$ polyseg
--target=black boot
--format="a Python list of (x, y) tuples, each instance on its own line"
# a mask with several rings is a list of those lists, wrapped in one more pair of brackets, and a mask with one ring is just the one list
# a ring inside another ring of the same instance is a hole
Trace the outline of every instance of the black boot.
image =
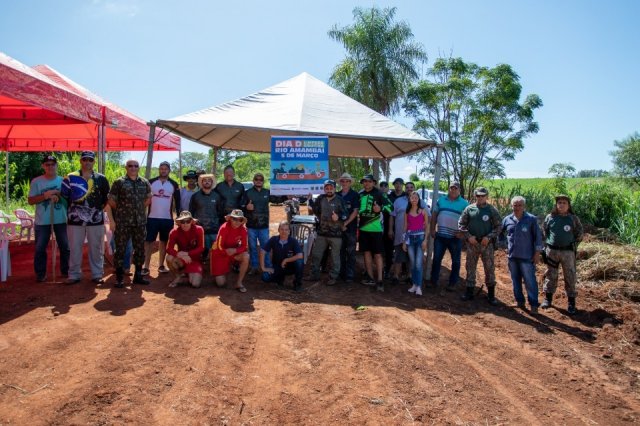
[(124, 286), (124, 269), (121, 267), (117, 268), (116, 269), (116, 280), (115, 287), (118, 288), (123, 288)]
[(144, 278), (143, 277), (141, 272), (142, 268), (136, 265), (135, 270), (134, 277), (132, 281), (135, 284), (145, 285), (149, 285), (150, 281)]
[(461, 296), (461, 300), (465, 301), (469, 301), (474, 299), (474, 295), (475, 287), (466, 287), (465, 295)]
[(540, 307), (543, 309), (547, 309), (551, 307), (552, 305), (553, 294), (551, 293), (545, 293), (545, 299), (542, 303)]
[(569, 297), (568, 300), (568, 306), (567, 311), (569, 315), (573, 315), (577, 312), (575, 304), (575, 297)]
[(488, 286), (487, 289), (488, 289), (488, 293), (487, 298), (490, 305), (494, 306), (498, 305), (498, 302), (496, 298), (495, 297), (495, 286)]

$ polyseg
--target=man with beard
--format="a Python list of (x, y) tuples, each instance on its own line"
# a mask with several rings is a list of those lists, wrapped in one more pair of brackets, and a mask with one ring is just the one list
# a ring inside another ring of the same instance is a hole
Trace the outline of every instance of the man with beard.
[[(242, 207), (247, 218), (248, 243), (250, 258), (250, 269), (247, 275), (252, 275), (258, 273), (259, 263), (258, 242), (261, 248), (266, 244), (269, 239), (269, 201), (270, 191), (263, 188), (264, 184), (264, 175), (261, 173), (256, 173), (253, 178), (253, 186), (244, 193)], [(271, 264), (268, 253), (265, 259), (266, 266), (270, 268)]]
[(328, 246), (331, 250), (332, 266), (329, 278), (326, 284), (329, 286), (335, 285), (340, 272), (340, 251), (342, 243), (343, 224), (347, 217), (347, 210), (341, 197), (337, 197), (335, 191), (336, 183), (332, 180), (326, 180), (324, 183), (324, 189), (325, 193), (319, 196), (313, 203), (313, 213), (319, 218), (318, 235), (313, 245), (312, 260), (312, 270), (309, 280), (315, 281), (320, 279), (321, 259)]
[(166, 273), (170, 270), (165, 266), (166, 246), (168, 240), (169, 232), (174, 228), (174, 219), (173, 212), (175, 211), (177, 217), (180, 212), (180, 193), (178, 183), (169, 177), (170, 169), (170, 164), (164, 160), (159, 166), (159, 176), (149, 180), (153, 195), (149, 211), (147, 223), (147, 233), (145, 243), (145, 261), (142, 273), (148, 276), (153, 242), (159, 237), (159, 273)]
[(354, 281), (356, 260), (357, 229), (357, 225), (359, 202), (359, 194), (351, 188), (354, 180), (350, 174), (345, 172), (340, 176), (339, 181), (342, 189), (336, 194), (341, 197), (347, 210), (347, 218), (343, 224), (342, 243), (340, 253), (340, 262), (341, 268), (340, 275), (348, 285)]
[(383, 273), (383, 259), (382, 255), (384, 251), (383, 242), (383, 227), (380, 214), (383, 209), (390, 211), (391, 207), (385, 200), (382, 194), (375, 186), (376, 181), (372, 174), (367, 174), (360, 181), (364, 188), (359, 192), (359, 243), (360, 251), (364, 253), (364, 259), (366, 271), (368, 275), (362, 282), (364, 285), (375, 286), (379, 292), (384, 292)]
[(219, 222), (224, 223), (226, 219), (225, 218), (232, 210), (241, 209), (242, 199), (245, 191), (243, 184), (235, 180), (235, 171), (233, 166), (229, 165), (224, 168), (224, 181), (216, 185), (215, 190), (221, 197), (222, 207), (222, 214)]
[(200, 174), (198, 179), (200, 189), (191, 197), (189, 210), (193, 217), (204, 230), (204, 250), (201, 255), (204, 262), (208, 257), (209, 251), (216, 239), (220, 224), (220, 216), (223, 216), (221, 199), (219, 194), (213, 190), (214, 175), (210, 174)]
[(68, 201), (68, 211), (67, 232), (70, 248), (69, 276), (65, 284), (75, 284), (81, 282), (83, 249), (85, 238), (88, 244), (88, 258), (91, 271), (92, 281), (97, 284), (103, 283), (104, 241), (105, 230), (104, 219), (104, 209), (106, 205), (110, 188), (105, 176), (94, 171), (95, 154), (91, 151), (84, 151), (81, 155), (81, 170), (69, 173), (62, 182), (61, 195)]

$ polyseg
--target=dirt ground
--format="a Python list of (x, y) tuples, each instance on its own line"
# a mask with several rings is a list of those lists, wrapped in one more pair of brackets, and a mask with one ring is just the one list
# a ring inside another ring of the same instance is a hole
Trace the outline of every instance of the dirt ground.
[[(97, 287), (88, 279), (74, 286), (34, 282), (32, 268), (33, 244), (12, 245), (13, 276), (0, 285), (0, 425), (27, 424), (412, 424), (638, 424), (640, 420), (640, 306), (611, 290), (621, 283), (580, 283), (579, 314), (572, 318), (566, 315), (566, 298), (559, 292), (555, 308), (536, 316), (515, 308), (503, 253), (497, 256), (498, 307), (489, 306), (483, 294), (470, 304), (458, 300), (462, 291), (440, 295), (429, 289), (421, 299), (406, 293), (407, 285), (389, 286), (383, 295), (359, 284), (326, 287), (323, 282), (306, 283), (306, 291), (298, 294), (249, 277), (246, 294), (212, 285), (209, 277), (203, 288), (167, 288), (172, 277), (157, 274), (157, 263), (151, 266), (152, 285), (113, 289), (113, 276)], [(271, 220), (275, 223), (283, 207), (273, 207)]]

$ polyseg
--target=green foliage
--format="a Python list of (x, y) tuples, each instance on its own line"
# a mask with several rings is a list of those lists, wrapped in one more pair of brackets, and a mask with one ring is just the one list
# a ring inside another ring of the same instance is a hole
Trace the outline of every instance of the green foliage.
[(523, 196), (526, 200), (526, 210), (540, 218), (544, 218), (552, 209), (554, 202), (554, 194), (548, 186), (534, 187), (524, 187), (519, 184), (510, 186), (500, 182), (487, 185), (489, 190), (492, 204), (498, 209), (503, 217), (512, 212), (510, 203), (512, 198), (516, 196)]
[(581, 178), (602, 177), (608, 177), (610, 176), (610, 172), (600, 169), (590, 169), (586, 170), (581, 170), (576, 173), (575, 177)]
[(634, 134), (627, 137), (621, 141), (613, 141), (617, 149), (609, 153), (611, 154), (614, 166), (614, 172), (620, 176), (633, 178), (638, 183), (640, 183), (640, 133), (636, 132)]
[(233, 164), (236, 175), (236, 180), (241, 181), (252, 181), (255, 174), (259, 172), (263, 174), (268, 181), (272, 175), (270, 172), (270, 154), (258, 153), (246, 153), (238, 157), (237, 157)]
[(575, 177), (575, 173), (576, 169), (571, 163), (555, 163), (548, 169), (548, 173), (556, 177), (567, 178), (571, 177)]
[[(538, 125), (534, 120), (534, 111), (542, 106), (542, 100), (536, 94), (528, 95), (521, 101), (521, 88), (519, 77), (509, 65), (501, 64), (493, 68), (483, 67), (465, 62), (460, 58), (439, 58), (428, 71), (429, 78), (410, 88), (405, 106), (406, 113), (417, 120), (413, 128), (427, 138), (444, 145), (443, 160), (444, 180), (449, 182), (455, 180), (461, 182), (463, 195), (470, 197), (473, 190), (481, 180), (504, 176), (503, 162), (514, 159), (516, 154), (524, 148), (524, 139), (538, 130)], [(433, 174), (436, 153), (431, 150), (412, 156), (420, 164), (426, 164), (421, 173)]]
[(578, 189), (572, 198), (572, 206), (575, 214), (579, 216), (584, 223), (590, 224), (600, 228), (610, 228), (615, 220), (617, 213), (621, 211), (625, 203), (625, 196), (626, 190), (614, 184), (595, 184), (582, 187)]
[(612, 223), (612, 229), (620, 238), (622, 242), (640, 247), (640, 193), (629, 193), (624, 198), (624, 202), (619, 205)]
[[(192, 170), (196, 171), (200, 170), (204, 170), (208, 171), (211, 170), (212, 159), (210, 155), (204, 153), (196, 152), (183, 152), (181, 156), (182, 168), (182, 173), (183, 175), (187, 173), (187, 171)], [(175, 159), (171, 164), (171, 170), (177, 174), (180, 167), (180, 159)]]

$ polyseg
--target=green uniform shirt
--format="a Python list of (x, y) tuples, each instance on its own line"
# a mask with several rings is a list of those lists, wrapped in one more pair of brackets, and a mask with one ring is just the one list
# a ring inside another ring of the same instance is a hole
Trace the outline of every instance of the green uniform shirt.
[(486, 237), (490, 239), (497, 237), (499, 233), (501, 225), (501, 218), (499, 213), (496, 208), (489, 204), (479, 208), (475, 202), (465, 208), (459, 220), (459, 226), (461, 230), (466, 232), (468, 237), (473, 236), (479, 239)]
[(117, 226), (138, 226), (145, 225), (147, 221), (147, 207), (144, 202), (148, 199), (152, 197), (151, 187), (149, 181), (139, 176), (135, 181), (131, 179), (126, 175), (114, 181), (109, 194), (109, 198), (115, 201), (117, 206), (113, 213)]
[(582, 238), (582, 226), (577, 216), (569, 214), (564, 216), (560, 215), (548, 215), (545, 219), (544, 225), (545, 237), (545, 244), (565, 248), (570, 246), (575, 242), (579, 242)]

